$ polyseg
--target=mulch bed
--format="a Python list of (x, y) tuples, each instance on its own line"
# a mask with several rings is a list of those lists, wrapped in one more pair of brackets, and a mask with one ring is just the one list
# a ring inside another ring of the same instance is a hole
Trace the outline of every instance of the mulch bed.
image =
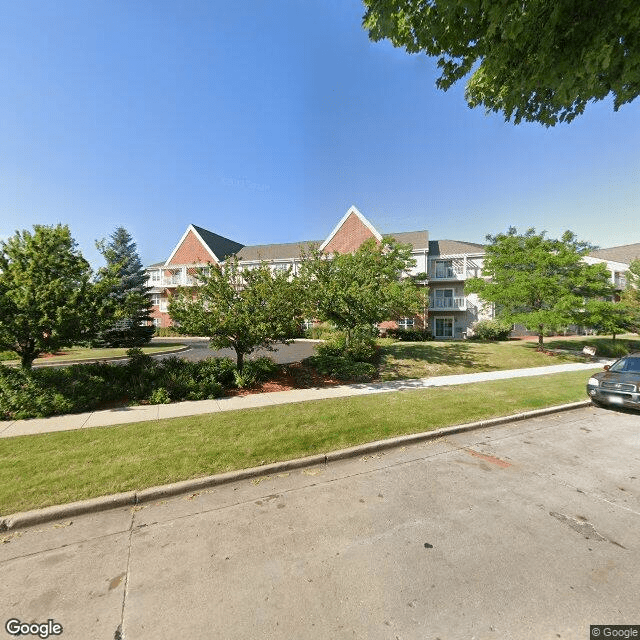
[(236, 396), (244, 396), (259, 393), (275, 392), (309, 388), (328, 387), (348, 383), (348, 381), (340, 381), (327, 376), (323, 376), (313, 369), (302, 363), (298, 362), (287, 365), (283, 367), (278, 375), (266, 382), (260, 383), (254, 387), (243, 389), (233, 389), (227, 390), (225, 394), (227, 397)]

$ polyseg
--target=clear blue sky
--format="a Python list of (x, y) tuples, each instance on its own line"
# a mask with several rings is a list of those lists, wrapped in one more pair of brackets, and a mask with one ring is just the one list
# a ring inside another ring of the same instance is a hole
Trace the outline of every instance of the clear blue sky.
[(428, 229), (432, 238), (483, 242), (485, 234), (532, 226), (556, 236), (569, 227), (581, 238), (604, 247), (640, 241), (640, 100), (614, 113), (609, 102), (590, 106), (585, 116), (556, 129), (505, 123), (501, 116), (467, 108), (461, 84), (445, 94), (435, 89), (436, 64), (425, 56), (410, 56), (386, 43), (371, 43), (360, 24), (364, 9), (359, 0), (200, 1), (124, 0), (23, 1), (3, 4), (0, 43), (0, 238), (37, 223), (68, 223), (85, 256), (97, 267), (102, 262), (93, 244), (122, 224), (133, 235), (144, 263), (165, 259), (190, 222), (245, 244), (324, 239), (352, 203), (383, 232)]

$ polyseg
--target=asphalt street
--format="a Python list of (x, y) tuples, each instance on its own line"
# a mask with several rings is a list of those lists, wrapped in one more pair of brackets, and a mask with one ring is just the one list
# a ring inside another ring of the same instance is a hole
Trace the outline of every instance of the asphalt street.
[(590, 407), (437, 439), (417, 445), (214, 488), (199, 493), (0, 534), (0, 603), (4, 618), (28, 622), (53, 621), (63, 626), (62, 639), (296, 639), (544, 639), (587, 640), (590, 624), (640, 624), (640, 415)]
[[(152, 342), (166, 343), (171, 342), (179, 342), (189, 346), (189, 350), (174, 354), (156, 356), (160, 359), (175, 356), (193, 361), (197, 361), (212, 357), (229, 357), (235, 361), (236, 355), (232, 349), (225, 349), (215, 350), (209, 348), (209, 340), (201, 338), (154, 338)], [(258, 357), (265, 356), (270, 358), (279, 364), (287, 364), (300, 361), (314, 354), (316, 342), (301, 340), (297, 340), (289, 344), (276, 344), (274, 351), (263, 349), (258, 349), (247, 358), (254, 359)]]

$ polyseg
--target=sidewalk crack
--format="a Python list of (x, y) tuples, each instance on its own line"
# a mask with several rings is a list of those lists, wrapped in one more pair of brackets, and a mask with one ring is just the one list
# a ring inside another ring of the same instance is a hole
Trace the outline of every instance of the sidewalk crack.
[(124, 581), (123, 592), (123, 599), (122, 603), (120, 623), (116, 629), (114, 636), (114, 640), (125, 640), (124, 624), (124, 620), (126, 603), (129, 587), (130, 567), (131, 559), (132, 537), (134, 529), (135, 511), (131, 516), (131, 520), (129, 530), (129, 535), (127, 557), (127, 562)]

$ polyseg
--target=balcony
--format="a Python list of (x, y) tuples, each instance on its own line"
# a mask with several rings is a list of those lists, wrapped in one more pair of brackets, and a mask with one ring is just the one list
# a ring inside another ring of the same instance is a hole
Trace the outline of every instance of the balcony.
[(169, 276), (165, 275), (160, 277), (150, 278), (147, 279), (146, 284), (148, 287), (157, 288), (185, 286), (193, 286), (198, 284), (198, 279), (193, 275), (182, 273), (177, 273)]
[(441, 269), (435, 270), (429, 270), (428, 275), (429, 281), (462, 281), (466, 279), (464, 274), (462, 270), (458, 270), (450, 268), (442, 270)]
[(467, 301), (465, 297), (449, 297), (439, 298), (431, 297), (429, 311), (436, 311), (444, 310), (455, 311), (467, 311)]

